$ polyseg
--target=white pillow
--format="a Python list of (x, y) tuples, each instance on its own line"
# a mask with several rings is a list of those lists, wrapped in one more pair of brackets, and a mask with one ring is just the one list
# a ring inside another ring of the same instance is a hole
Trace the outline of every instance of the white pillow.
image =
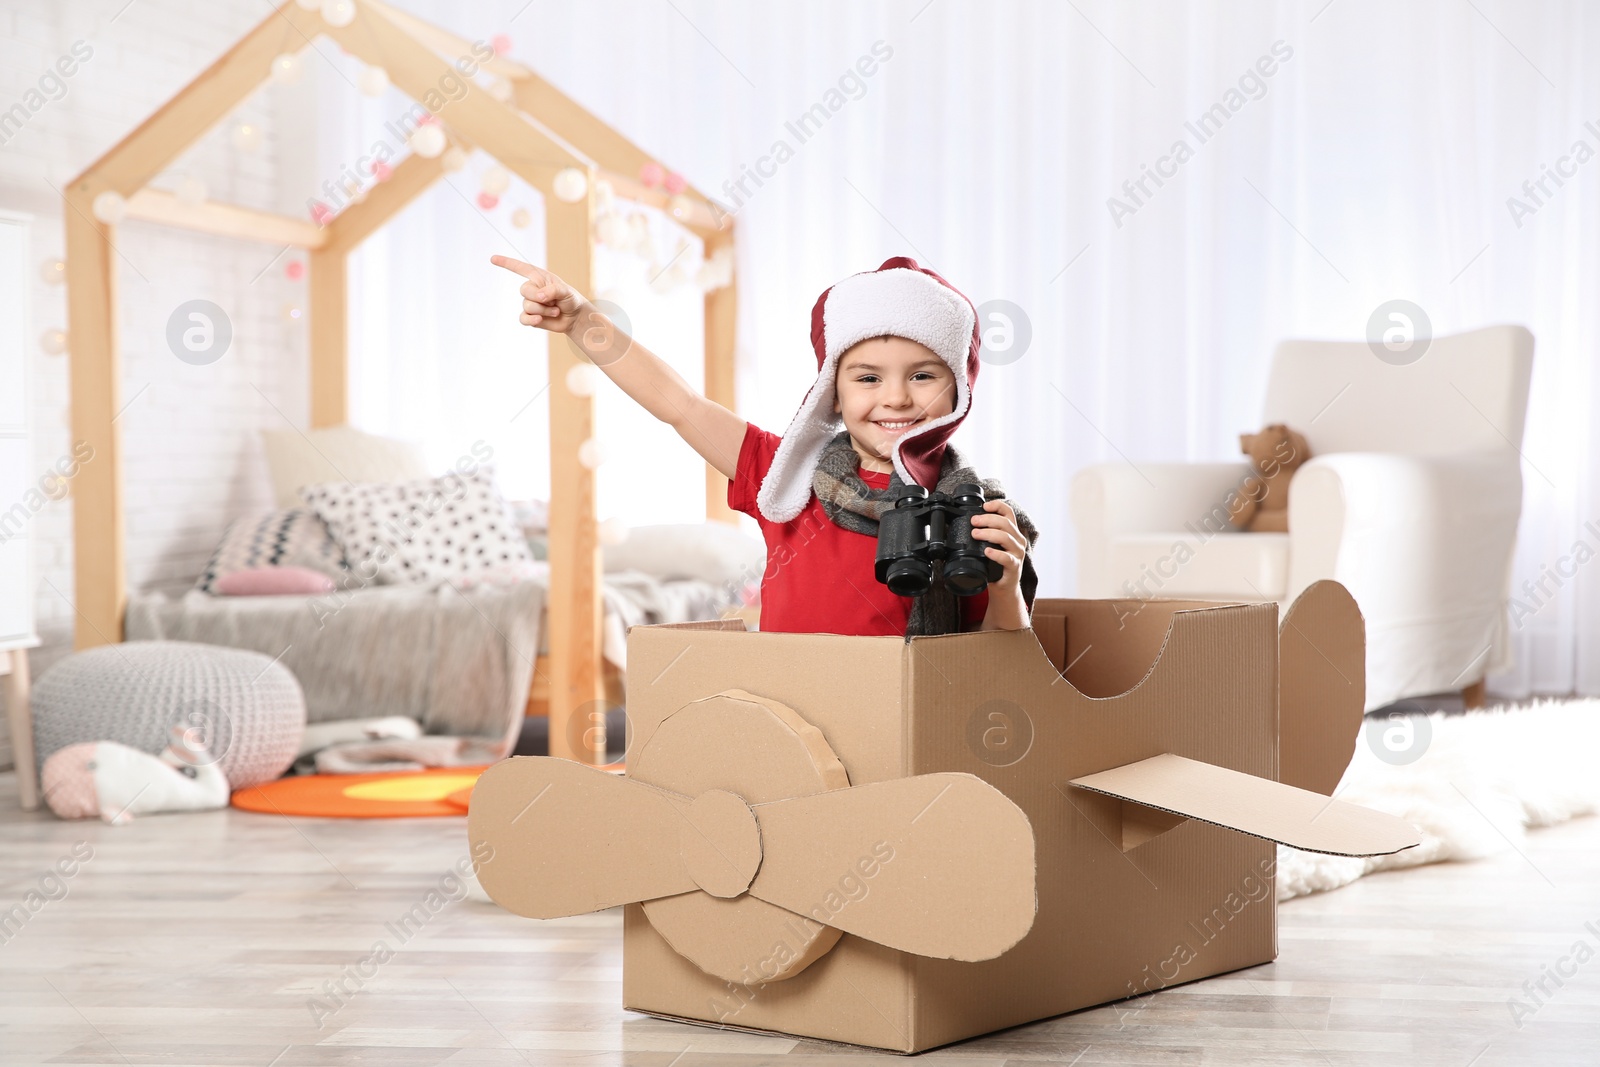
[(416, 443), (369, 434), (348, 425), (305, 431), (291, 430), (262, 430), (263, 444), (271, 475), (277, 508), (294, 508), (302, 505), (298, 490), (302, 487), (342, 481), (361, 483), (398, 482), (429, 477), (433, 473)]
[(622, 542), (603, 547), (603, 567), (606, 572), (629, 570), (639, 571), (660, 579), (693, 578), (715, 583), (759, 583), (765, 567), (765, 544), (730, 523), (707, 522), (698, 524), (656, 525), (631, 528)]
[(470, 473), (399, 483), (332, 483), (303, 487), (300, 495), (325, 523), (344, 551), (347, 564), (360, 579), (389, 584), (428, 584), (533, 561), (525, 539), (513, 522), (487, 468), (478, 468)]

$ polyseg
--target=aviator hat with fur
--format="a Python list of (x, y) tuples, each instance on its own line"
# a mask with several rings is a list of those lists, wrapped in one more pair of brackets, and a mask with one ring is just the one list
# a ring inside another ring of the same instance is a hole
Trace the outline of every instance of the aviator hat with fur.
[(811, 340), (820, 371), (784, 435), (756, 496), (759, 511), (769, 522), (793, 521), (804, 509), (811, 495), (814, 469), (827, 444), (842, 429), (842, 420), (833, 410), (836, 374), (842, 353), (863, 340), (892, 335), (918, 342), (939, 356), (953, 372), (957, 394), (952, 411), (898, 437), (891, 448), (891, 461), (902, 482), (936, 488), (947, 441), (970, 410), (972, 390), (979, 372), (981, 339), (975, 309), (969, 300), (939, 275), (907, 257), (893, 257), (874, 270), (853, 275), (824, 290), (812, 310)]

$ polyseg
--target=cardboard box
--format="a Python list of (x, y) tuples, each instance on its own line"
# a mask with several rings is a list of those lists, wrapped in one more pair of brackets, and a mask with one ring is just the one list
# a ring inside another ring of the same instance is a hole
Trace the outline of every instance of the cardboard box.
[(1275, 959), (1274, 841), (1339, 854), (1381, 854), (1418, 844), (1414, 830), (1397, 819), (1330, 799), (1361, 730), (1365, 646), (1360, 615), (1343, 587), (1327, 581), (1309, 588), (1278, 624), (1276, 604), (1040, 599), (1030, 629), (912, 638), (744, 632), (740, 621), (629, 629), (627, 779), (564, 761), (524, 757), (501, 762), (482, 777), (471, 800), (469, 839), (494, 849), (478, 875), (490, 896), (517, 913), (550, 918), (624, 904), (624, 1007), (687, 1021), (794, 1034), (909, 1052)]

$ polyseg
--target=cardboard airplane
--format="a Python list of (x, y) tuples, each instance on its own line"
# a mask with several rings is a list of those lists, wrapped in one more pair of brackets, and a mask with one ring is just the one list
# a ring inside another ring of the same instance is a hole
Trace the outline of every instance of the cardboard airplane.
[(519, 915), (549, 919), (624, 905), (624, 1006), (684, 1020), (826, 1038), (909, 1052), (1275, 958), (1274, 842), (1341, 855), (1385, 855), (1420, 843), (1406, 822), (1331, 798), (1360, 733), (1364, 695), (1364, 631), (1359, 611), (1342, 585), (1322, 581), (1307, 589), (1276, 626), (1277, 605), (1165, 601), (1037, 601), (1031, 629), (902, 638), (745, 632), (740, 621), (629, 628), (627, 777), (540, 756), (511, 758), (485, 772), (472, 794), (468, 829), (481, 885), (496, 902)]

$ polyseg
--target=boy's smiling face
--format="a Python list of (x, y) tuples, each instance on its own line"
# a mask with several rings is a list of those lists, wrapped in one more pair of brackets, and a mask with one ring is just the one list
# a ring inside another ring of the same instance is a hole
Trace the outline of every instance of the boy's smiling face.
[(933, 351), (919, 343), (894, 335), (860, 341), (842, 354), (836, 374), (834, 412), (841, 415), (863, 469), (881, 473), (892, 471), (891, 452), (894, 441), (910, 430), (952, 412), (955, 399), (955, 378), (949, 367)]

